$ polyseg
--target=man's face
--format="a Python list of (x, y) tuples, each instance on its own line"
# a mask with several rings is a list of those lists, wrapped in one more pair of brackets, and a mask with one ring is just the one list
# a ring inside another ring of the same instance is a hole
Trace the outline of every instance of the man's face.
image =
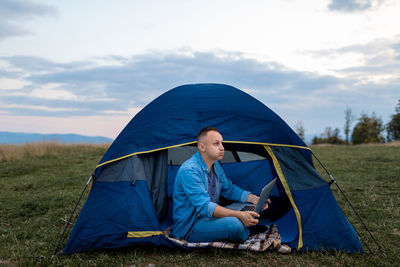
[(224, 155), (224, 148), (222, 143), (223, 141), (221, 134), (215, 131), (210, 131), (208, 132), (207, 132), (206, 136), (200, 140), (198, 145), (200, 152), (202, 152), (204, 156), (208, 159), (213, 162), (217, 160), (222, 160), (222, 159)]

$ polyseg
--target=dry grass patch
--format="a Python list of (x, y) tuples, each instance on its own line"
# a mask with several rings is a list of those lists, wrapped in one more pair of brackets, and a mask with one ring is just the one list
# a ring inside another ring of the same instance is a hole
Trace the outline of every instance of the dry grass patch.
[(400, 141), (391, 141), (393, 142), (389, 142), (385, 143), (385, 145), (390, 146), (400, 146)]
[(7, 161), (20, 160), (29, 157), (38, 157), (48, 155), (56, 156), (57, 155), (65, 155), (65, 153), (74, 153), (79, 147), (79, 150), (89, 151), (95, 148), (103, 148), (107, 149), (111, 144), (66, 144), (54, 142), (36, 142), (20, 145), (0, 145), (0, 161)]

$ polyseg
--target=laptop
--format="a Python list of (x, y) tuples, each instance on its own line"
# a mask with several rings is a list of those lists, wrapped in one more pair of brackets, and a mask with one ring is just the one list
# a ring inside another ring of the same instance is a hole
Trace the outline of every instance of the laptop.
[(273, 180), (262, 189), (259, 199), (256, 205), (248, 203), (238, 202), (233, 203), (224, 207), (226, 208), (234, 210), (245, 211), (254, 211), (258, 213), (260, 213), (261, 212), (271, 193), (277, 178)]

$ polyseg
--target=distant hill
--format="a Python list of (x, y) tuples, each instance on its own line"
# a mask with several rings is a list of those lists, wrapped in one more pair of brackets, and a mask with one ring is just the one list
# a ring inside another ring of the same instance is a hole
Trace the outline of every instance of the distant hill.
[(42, 142), (46, 141), (49, 142), (72, 143), (112, 143), (113, 139), (105, 137), (97, 136), (93, 137), (74, 134), (46, 134), (30, 133), (8, 132), (0, 132), (0, 144), (22, 144), (34, 142)]

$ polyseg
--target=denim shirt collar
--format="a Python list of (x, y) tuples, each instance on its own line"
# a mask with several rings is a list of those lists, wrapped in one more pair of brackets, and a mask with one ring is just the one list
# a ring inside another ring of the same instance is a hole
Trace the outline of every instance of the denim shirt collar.
[(198, 150), (195, 155), (196, 158), (200, 164), (202, 171), (206, 173), (209, 173), (210, 169), (209, 171), (208, 167), (202, 158), (200, 153)]

